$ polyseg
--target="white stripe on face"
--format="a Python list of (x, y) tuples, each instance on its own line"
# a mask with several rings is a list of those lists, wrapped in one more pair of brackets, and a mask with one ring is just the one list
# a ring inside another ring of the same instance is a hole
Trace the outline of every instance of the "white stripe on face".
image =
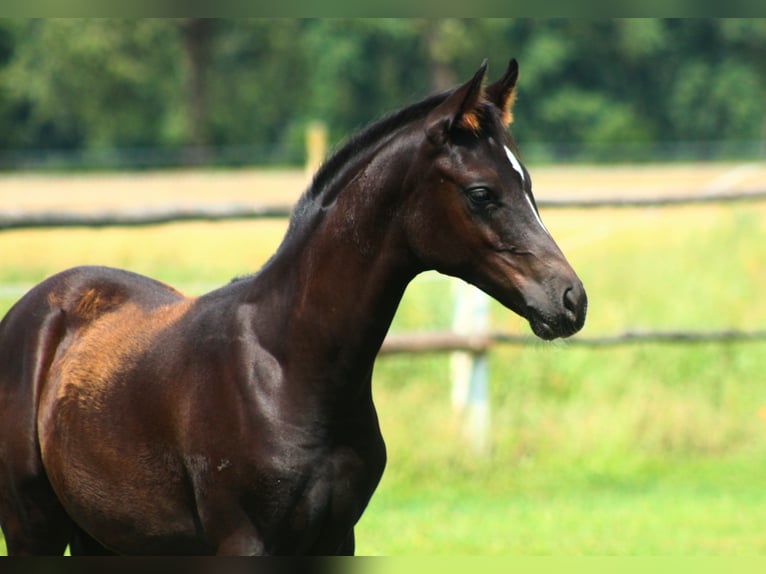
[(508, 146), (504, 146), (505, 151), (507, 156), (513, 167), (519, 174), (521, 178), (522, 182), (525, 182), (525, 176), (522, 168), (520, 163)]
[[(526, 181), (523, 169), (520, 163), (508, 146), (504, 146), (506, 154), (512, 166), (519, 174), (523, 184)], [(525, 188), (524, 191), (524, 196), (537, 221), (546, 233), (549, 233), (533, 204), (529, 194)]]
[(542, 221), (530, 198), (528, 192), (527, 194), (525, 190), (525, 198), (536, 219), (540, 225), (546, 233), (550, 234), (545, 226)]

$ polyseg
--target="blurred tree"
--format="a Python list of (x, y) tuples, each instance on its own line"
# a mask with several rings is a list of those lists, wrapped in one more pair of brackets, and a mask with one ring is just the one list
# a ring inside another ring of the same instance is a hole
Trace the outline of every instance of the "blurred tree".
[(275, 20), (249, 19), (217, 20), (208, 73), (208, 93), (211, 143), (216, 146), (242, 146), (247, 149), (254, 145), (261, 148), (250, 161), (288, 160), (299, 164), (303, 153), (302, 129), (308, 118), (307, 110), (311, 105), (313, 95), (309, 89), (309, 58), (306, 51), (305, 41), (307, 22), (293, 19)]
[[(580, 149), (584, 143), (598, 144), (599, 149), (609, 150), (615, 142), (641, 143), (652, 139), (653, 127), (640, 113), (641, 104), (640, 91), (635, 89), (640, 74), (618, 56), (622, 31), (620, 21), (534, 20), (524, 22), (522, 30), (515, 30), (514, 34), (523, 38), (520, 54), (521, 72), (514, 133), (524, 142), (552, 142), (562, 151), (562, 144), (580, 141)], [(641, 34), (633, 33), (633, 42), (624, 44), (634, 52), (644, 49), (640, 45)], [(566, 151), (567, 159), (574, 159), (570, 151)], [(569, 150), (579, 147), (568, 145)]]
[(762, 151), (766, 152), (766, 19), (725, 19), (720, 22), (722, 39), (724, 43), (729, 46), (733, 54), (741, 64), (745, 62), (752, 82), (757, 83), (757, 89), (753, 92), (754, 100), (757, 99), (760, 105), (753, 106), (759, 110), (754, 113), (754, 117), (761, 117), (760, 136), (762, 144)]
[(430, 78), (421, 45), (420, 30), (416, 21), (383, 19), (341, 20), (315, 20), (306, 28), (305, 47), (310, 63), (309, 68), (310, 80), (308, 86), (311, 98), (308, 104), (307, 113), (328, 123), (333, 140), (406, 103), (427, 94)]
[(537, 142), (568, 142), (585, 150), (619, 150), (619, 144), (648, 145), (653, 142), (765, 139), (766, 129), (766, 25), (765, 19), (622, 20), (488, 19), (315, 19), (49, 20), (0, 20), (0, 146), (7, 148), (147, 148), (187, 146), (244, 152), (241, 162), (301, 162), (304, 127), (314, 119), (325, 122), (333, 142), (377, 117), (436, 90), (442, 90), (469, 77), (485, 57), (490, 59), (490, 79), (501, 75), (508, 58), (515, 55), (522, 66), (513, 132), (526, 147)]
[(689, 142), (704, 151), (706, 157), (715, 157), (716, 151), (709, 143), (724, 140), (756, 141), (763, 138), (764, 99), (766, 88), (764, 81), (763, 50), (763, 23), (734, 20), (673, 20), (663, 21), (668, 39), (663, 48), (661, 72), (656, 81), (661, 87), (657, 92), (655, 103), (656, 113), (661, 125), (657, 135), (660, 140)]
[(455, 18), (446, 19), (431, 19), (416, 21), (414, 25), (415, 30), (420, 36), (424, 46), (430, 71), (430, 89), (435, 92), (444, 91), (458, 83), (456, 75), (456, 60), (467, 48), (470, 43), (465, 22)]
[(210, 58), (212, 34), (214, 20), (205, 18), (184, 18), (177, 23), (182, 37), (185, 55), (186, 71), (186, 84), (185, 88), (187, 105), (187, 114), (189, 125), (189, 134), (187, 142), (193, 146), (192, 157), (193, 163), (205, 163), (209, 153), (208, 147), (210, 143), (207, 97), (207, 71)]
[(4, 71), (15, 55), (19, 22), (5, 19), (0, 21), (0, 148), (11, 148), (16, 146), (24, 139), (23, 135), (26, 111), (24, 104), (14, 97), (9, 87), (8, 82), (4, 81)]
[(173, 110), (182, 102), (177, 63), (181, 60), (180, 47), (171, 25), (163, 20), (54, 19), (26, 21), (18, 34), (14, 57), (3, 73), (3, 83), (12, 98), (27, 107), (26, 129), (28, 143), (37, 147), (126, 146), (141, 146), (179, 143), (183, 133), (174, 122)]

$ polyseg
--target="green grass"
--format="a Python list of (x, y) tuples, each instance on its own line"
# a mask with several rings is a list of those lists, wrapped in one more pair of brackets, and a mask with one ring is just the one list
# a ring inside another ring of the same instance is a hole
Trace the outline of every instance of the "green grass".
[[(624, 348), (601, 352), (579, 349), (522, 350), (494, 353), (491, 366), (493, 404), (492, 453), (478, 458), (461, 440), (460, 429), (448, 403), (446, 373), (437, 365), (425, 365), (434, 379), (391, 383), (384, 378), (389, 367), (395, 381), (404, 367), (381, 360), (376, 381), (376, 398), (390, 454), (388, 471), (359, 527), (360, 552), (374, 554), (680, 554), (755, 553), (766, 551), (766, 499), (761, 483), (766, 471), (764, 406), (766, 399), (763, 380), (758, 374), (766, 372), (766, 344), (725, 348)], [(693, 362), (696, 355), (711, 381), (717, 372), (725, 393), (685, 376), (676, 363)], [(509, 364), (520, 374), (514, 381), (502, 380)], [(740, 360), (741, 368), (722, 374), (731, 360)], [(510, 358), (514, 355), (534, 355), (521, 364)], [(606, 362), (610, 368), (586, 367), (592, 362)]]
[[(389, 452), (388, 469), (357, 529), (358, 553), (372, 554), (743, 555), (766, 552), (766, 344), (639, 345), (602, 349), (579, 348), (561, 342), (527, 347), (499, 346), (489, 355), (492, 410), (491, 450), (485, 457), (474, 454), (463, 439), (460, 417), (451, 410), (448, 356), (386, 357), (375, 365), (374, 394)], [(655, 210), (550, 212), (544, 218), (588, 288), (590, 309), (584, 336), (611, 333), (625, 328), (700, 329), (766, 327), (766, 301), (762, 294), (766, 279), (766, 205), (752, 205)], [(77, 263), (104, 263), (147, 273), (194, 293), (259, 267), (275, 249), (284, 227), (280, 222), (189, 224), (143, 229), (68, 230), (0, 233), (0, 284), (29, 285), (58, 270)], [(451, 282), (427, 276), (416, 280), (407, 291), (392, 329), (400, 331), (450, 326)], [(528, 334), (525, 322), (493, 303), (492, 322), (494, 329)], [(3, 313), (16, 297), (3, 295), (0, 308)]]
[[(702, 479), (697, 475), (698, 465), (687, 462), (663, 466), (662, 470), (640, 472), (618, 479), (594, 475), (588, 476), (576, 469), (567, 469), (538, 483), (534, 476), (547, 473), (545, 467), (527, 471), (507, 479), (505, 488), (462, 480), (424, 488), (415, 495), (405, 496), (383, 487), (359, 525), (360, 552), (373, 554), (594, 555), (645, 555), (752, 554), (766, 551), (766, 534), (762, 528), (766, 515), (766, 494), (751, 481), (744, 484), (728, 485), (722, 472), (717, 468)], [(752, 468), (751, 462), (725, 461), (726, 466)]]

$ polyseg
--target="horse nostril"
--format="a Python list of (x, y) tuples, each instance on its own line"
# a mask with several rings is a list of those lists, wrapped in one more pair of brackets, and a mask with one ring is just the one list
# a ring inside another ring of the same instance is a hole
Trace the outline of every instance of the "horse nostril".
[(573, 317), (577, 315), (577, 303), (576, 296), (572, 287), (570, 287), (565, 290), (563, 298), (563, 302), (565, 309), (567, 309)]
[(581, 285), (575, 284), (565, 290), (562, 303), (565, 310), (565, 316), (575, 331), (579, 330), (584, 324), (587, 306), (587, 298), (584, 290)]

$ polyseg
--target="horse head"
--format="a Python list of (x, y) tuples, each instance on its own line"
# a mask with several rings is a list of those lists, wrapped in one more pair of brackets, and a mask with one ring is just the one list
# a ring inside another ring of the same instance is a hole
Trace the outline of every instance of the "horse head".
[(512, 107), (516, 94), (518, 62), (511, 60), (506, 72), (497, 82), (485, 87), (486, 60), (471, 79), (454, 90), (428, 113), (423, 124), (424, 132), (414, 170), (410, 171), (412, 193), (406, 204), (408, 244), (423, 267), (461, 278), (475, 285), (510, 309), (528, 320), (534, 333), (544, 339), (570, 336), (583, 327), (588, 301), (583, 285), (541, 220), (533, 195), (530, 175), (520, 160), (508, 128), (512, 120)]

